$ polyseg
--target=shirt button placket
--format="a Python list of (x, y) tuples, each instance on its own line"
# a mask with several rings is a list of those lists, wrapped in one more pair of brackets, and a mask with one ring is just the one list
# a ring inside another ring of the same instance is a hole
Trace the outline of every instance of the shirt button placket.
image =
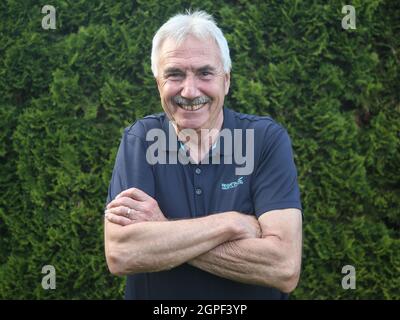
[(202, 190), (199, 186), (200, 177), (199, 177), (201, 173), (202, 170), (198, 167), (195, 168), (195, 175), (196, 173), (197, 177), (195, 177), (196, 182), (195, 186), (195, 191), (196, 195), (200, 196), (201, 195), (203, 191)]
[(194, 173), (194, 186), (195, 200), (196, 216), (204, 214), (204, 209), (205, 211), (203, 200), (204, 202), (204, 195), (203, 197), (204, 188), (203, 184), (204, 176), (203, 178), (204, 173), (202, 168), (199, 167), (201, 166), (196, 166), (193, 171)]

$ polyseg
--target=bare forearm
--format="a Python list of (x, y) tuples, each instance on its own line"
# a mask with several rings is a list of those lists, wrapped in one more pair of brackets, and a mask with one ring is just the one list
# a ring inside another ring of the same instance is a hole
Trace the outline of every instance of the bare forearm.
[(208, 252), (193, 259), (188, 263), (203, 270), (228, 279), (245, 283), (266, 286), (274, 287), (284, 291), (290, 291), (290, 288), (286, 288), (287, 280), (290, 275), (286, 272), (287, 268), (287, 262), (282, 253), (282, 244), (274, 236), (269, 239), (246, 239), (226, 242), (216, 247)]
[(128, 274), (140, 272), (147, 272), (164, 270), (173, 268), (195, 257), (211, 250), (217, 246), (236, 237), (237, 231), (228, 216), (218, 215), (214, 215), (202, 218), (186, 220), (158, 222), (159, 221), (138, 223), (126, 226), (120, 226), (106, 221), (105, 231), (106, 245), (106, 254), (109, 266), (112, 272), (118, 274)]

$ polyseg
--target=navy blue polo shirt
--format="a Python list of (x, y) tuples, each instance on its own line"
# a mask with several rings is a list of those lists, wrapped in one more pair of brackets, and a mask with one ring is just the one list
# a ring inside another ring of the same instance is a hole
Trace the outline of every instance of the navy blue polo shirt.
[[(164, 215), (169, 219), (194, 218), (229, 211), (235, 211), (260, 217), (265, 212), (276, 209), (295, 208), (301, 209), (300, 195), (290, 139), (285, 129), (270, 118), (238, 113), (225, 107), (222, 130), (235, 132), (233, 129), (254, 130), (254, 168), (251, 174), (237, 174), (237, 168), (247, 164), (236, 161), (235, 150), (241, 142), (243, 155), (246, 149), (246, 141), (244, 133), (241, 141), (233, 140), (236, 144), (231, 148), (224, 148), (225, 139), (221, 137), (210, 153), (208, 163), (196, 164), (192, 163), (184, 164), (179, 161), (172, 163), (159, 163), (151, 164), (146, 158), (146, 151), (155, 141), (146, 141), (146, 134), (152, 129), (159, 129), (165, 132), (167, 144), (157, 152), (165, 152), (166, 159), (174, 159), (182, 146), (174, 135), (175, 141), (169, 133), (170, 122), (164, 113), (149, 116), (137, 121), (131, 126), (125, 129), (117, 155), (108, 193), (107, 203), (123, 190), (133, 187), (139, 188), (155, 199)], [(219, 277), (189, 265), (186, 263), (167, 271), (129, 275), (127, 278), (126, 299), (280, 299), (288, 297), (277, 289), (245, 284)], [(221, 158), (220, 164), (215, 164), (214, 157)]]

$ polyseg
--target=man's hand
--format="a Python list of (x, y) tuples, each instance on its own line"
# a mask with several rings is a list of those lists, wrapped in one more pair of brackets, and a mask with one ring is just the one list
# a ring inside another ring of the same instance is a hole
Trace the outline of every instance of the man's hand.
[(237, 218), (243, 230), (241, 237), (237, 238), (240, 239), (257, 238), (261, 238), (262, 234), (262, 232), (258, 219), (253, 215), (244, 214), (236, 212), (234, 213), (238, 216)]
[[(105, 214), (106, 218), (111, 222), (123, 226), (135, 223), (147, 221), (168, 221), (159, 208), (157, 201), (139, 189), (135, 188), (131, 188), (123, 191), (108, 205)], [(228, 214), (237, 228), (237, 237), (231, 240), (237, 240), (251, 238), (261, 238), (261, 229), (258, 221), (255, 216), (232, 211)]]
[(167, 221), (167, 220), (159, 208), (157, 201), (139, 189), (135, 188), (132, 188), (125, 190), (116, 196), (116, 198), (107, 205), (107, 209), (105, 212), (105, 216), (110, 222), (124, 226), (129, 224), (147, 221)]
[[(159, 208), (157, 201), (138, 188), (130, 188), (120, 193), (114, 200), (109, 203), (105, 212), (106, 218), (111, 222), (123, 226), (135, 223), (147, 221), (168, 221)], [(232, 211), (228, 214), (232, 219), (237, 227), (238, 232), (238, 236), (233, 240), (237, 240), (251, 238), (261, 238), (261, 229), (258, 221), (255, 216)]]

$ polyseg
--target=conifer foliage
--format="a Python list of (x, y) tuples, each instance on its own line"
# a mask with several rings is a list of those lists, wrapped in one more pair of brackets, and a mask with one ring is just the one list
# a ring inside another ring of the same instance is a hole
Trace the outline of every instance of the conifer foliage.
[[(56, 29), (42, 29), (42, 1), (7, 0), (0, 4), (0, 298), (19, 299), (118, 299), (123, 297), (124, 279), (109, 275), (104, 256), (102, 215), (112, 169), (123, 128), (145, 115), (161, 111), (158, 93), (150, 68), (151, 40), (156, 30), (171, 16), (188, 8), (205, 10), (214, 16), (229, 42), (233, 66), (230, 91), (225, 104), (238, 111), (271, 116), (287, 128), (292, 140), (304, 207), (304, 243), (301, 281), (291, 297), (295, 299), (400, 299), (400, 95), (400, 7), (397, 1), (385, 0), (352, 1), (356, 11), (356, 29), (342, 29), (342, 3), (335, 0), (234, 1), (132, 0), (48, 1), (56, 10)], [(41, 284), (44, 265), (54, 265), (56, 272), (56, 289), (45, 290)], [(356, 273), (356, 289), (342, 289), (342, 268), (346, 265), (354, 266)]]

